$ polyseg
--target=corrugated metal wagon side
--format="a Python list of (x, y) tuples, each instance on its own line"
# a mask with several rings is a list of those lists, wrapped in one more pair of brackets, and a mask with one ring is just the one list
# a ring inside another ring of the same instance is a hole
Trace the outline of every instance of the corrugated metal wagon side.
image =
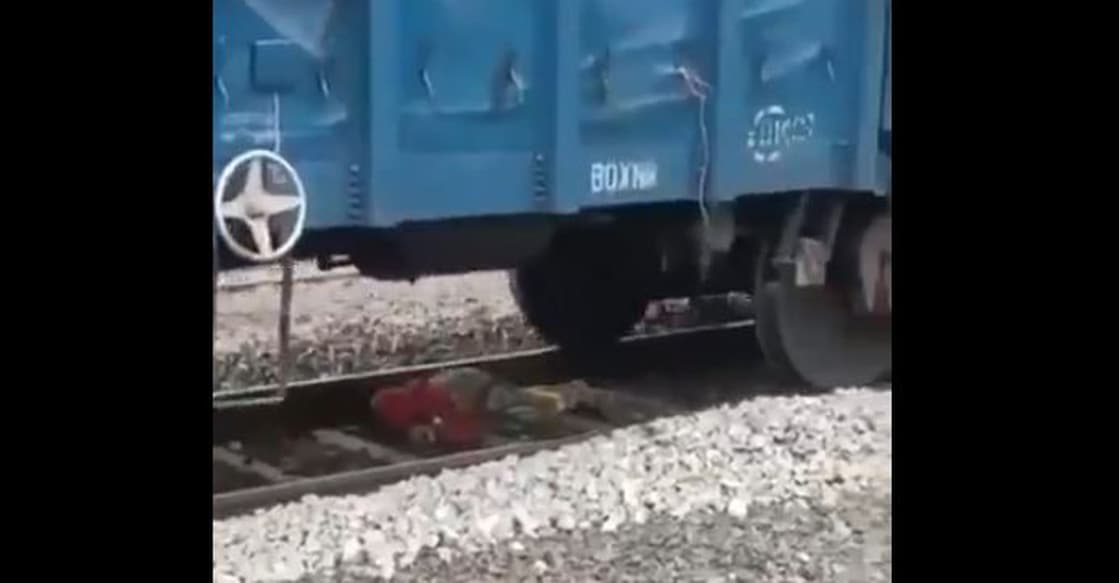
[(353, 263), (364, 275), (394, 279), (484, 269), (511, 269), (515, 294), (529, 320), (548, 337), (566, 347), (596, 350), (628, 330), (651, 298), (741, 290), (755, 295), (760, 341), (771, 361), (815, 383), (868, 380), (889, 370), (892, 240), (889, 207), (892, 113), (889, 0), (385, 0), (371, 1), (214, 0), (214, 197), (223, 266), (315, 255), (326, 265)]

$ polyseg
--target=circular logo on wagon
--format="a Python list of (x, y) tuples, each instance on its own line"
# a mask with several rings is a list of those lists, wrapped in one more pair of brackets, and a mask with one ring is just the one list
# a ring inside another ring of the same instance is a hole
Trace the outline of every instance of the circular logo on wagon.
[(782, 105), (770, 105), (759, 110), (754, 116), (752, 129), (748, 130), (746, 144), (755, 162), (762, 164), (779, 162), (785, 151), (799, 143), (805, 142), (813, 136), (815, 125), (815, 114), (810, 112), (798, 115), (790, 115)]

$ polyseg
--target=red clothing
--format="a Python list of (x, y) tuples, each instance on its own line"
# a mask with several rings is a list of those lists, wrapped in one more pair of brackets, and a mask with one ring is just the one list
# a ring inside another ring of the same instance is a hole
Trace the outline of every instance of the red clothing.
[(432, 428), (437, 445), (458, 449), (480, 446), (484, 433), (483, 424), (477, 416), (461, 409), (448, 388), (430, 383), (428, 379), (416, 379), (401, 387), (394, 387), (378, 391), (373, 397), (372, 407), (379, 421), (392, 431), (405, 435), (414, 427), (425, 426)]

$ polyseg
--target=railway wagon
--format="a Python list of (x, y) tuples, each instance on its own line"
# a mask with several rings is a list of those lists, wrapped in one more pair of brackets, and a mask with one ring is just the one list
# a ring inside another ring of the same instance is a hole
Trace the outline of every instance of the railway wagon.
[(487, 269), (509, 269), (512, 289), (528, 321), (546, 338), (570, 350), (596, 350), (628, 332), (652, 298), (738, 291), (753, 295), (757, 335), (769, 363), (817, 386), (869, 383), (890, 372), (892, 301), (890, 1), (879, 0), (213, 0), (213, 154), (216, 264), (219, 270), (291, 257), (316, 258), (322, 268), (351, 264), (365, 276), (395, 280)]

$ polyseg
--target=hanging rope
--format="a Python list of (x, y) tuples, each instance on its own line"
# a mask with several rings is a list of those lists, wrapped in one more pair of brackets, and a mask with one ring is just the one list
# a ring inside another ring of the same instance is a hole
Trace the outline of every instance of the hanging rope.
[(702, 160), (699, 169), (697, 191), (697, 199), (700, 212), (705, 228), (710, 228), (710, 220), (706, 197), (706, 183), (710, 160), (709, 134), (706, 121), (706, 103), (711, 86), (695, 72), (687, 66), (679, 66), (677, 72), (683, 80), (687, 93), (698, 101), (697, 114), (697, 122), (701, 143), (701, 152)]
[(707, 179), (710, 163), (710, 144), (706, 116), (706, 102), (712, 87), (693, 70), (685, 65), (677, 66), (676, 72), (682, 77), (686, 91), (698, 102), (697, 113), (697, 123), (700, 140), (701, 160), (697, 180), (697, 203), (702, 223), (703, 233), (700, 242), (700, 249), (699, 268), (701, 280), (705, 280), (710, 268), (712, 253), (711, 245), (712, 229), (710, 214), (707, 201)]

